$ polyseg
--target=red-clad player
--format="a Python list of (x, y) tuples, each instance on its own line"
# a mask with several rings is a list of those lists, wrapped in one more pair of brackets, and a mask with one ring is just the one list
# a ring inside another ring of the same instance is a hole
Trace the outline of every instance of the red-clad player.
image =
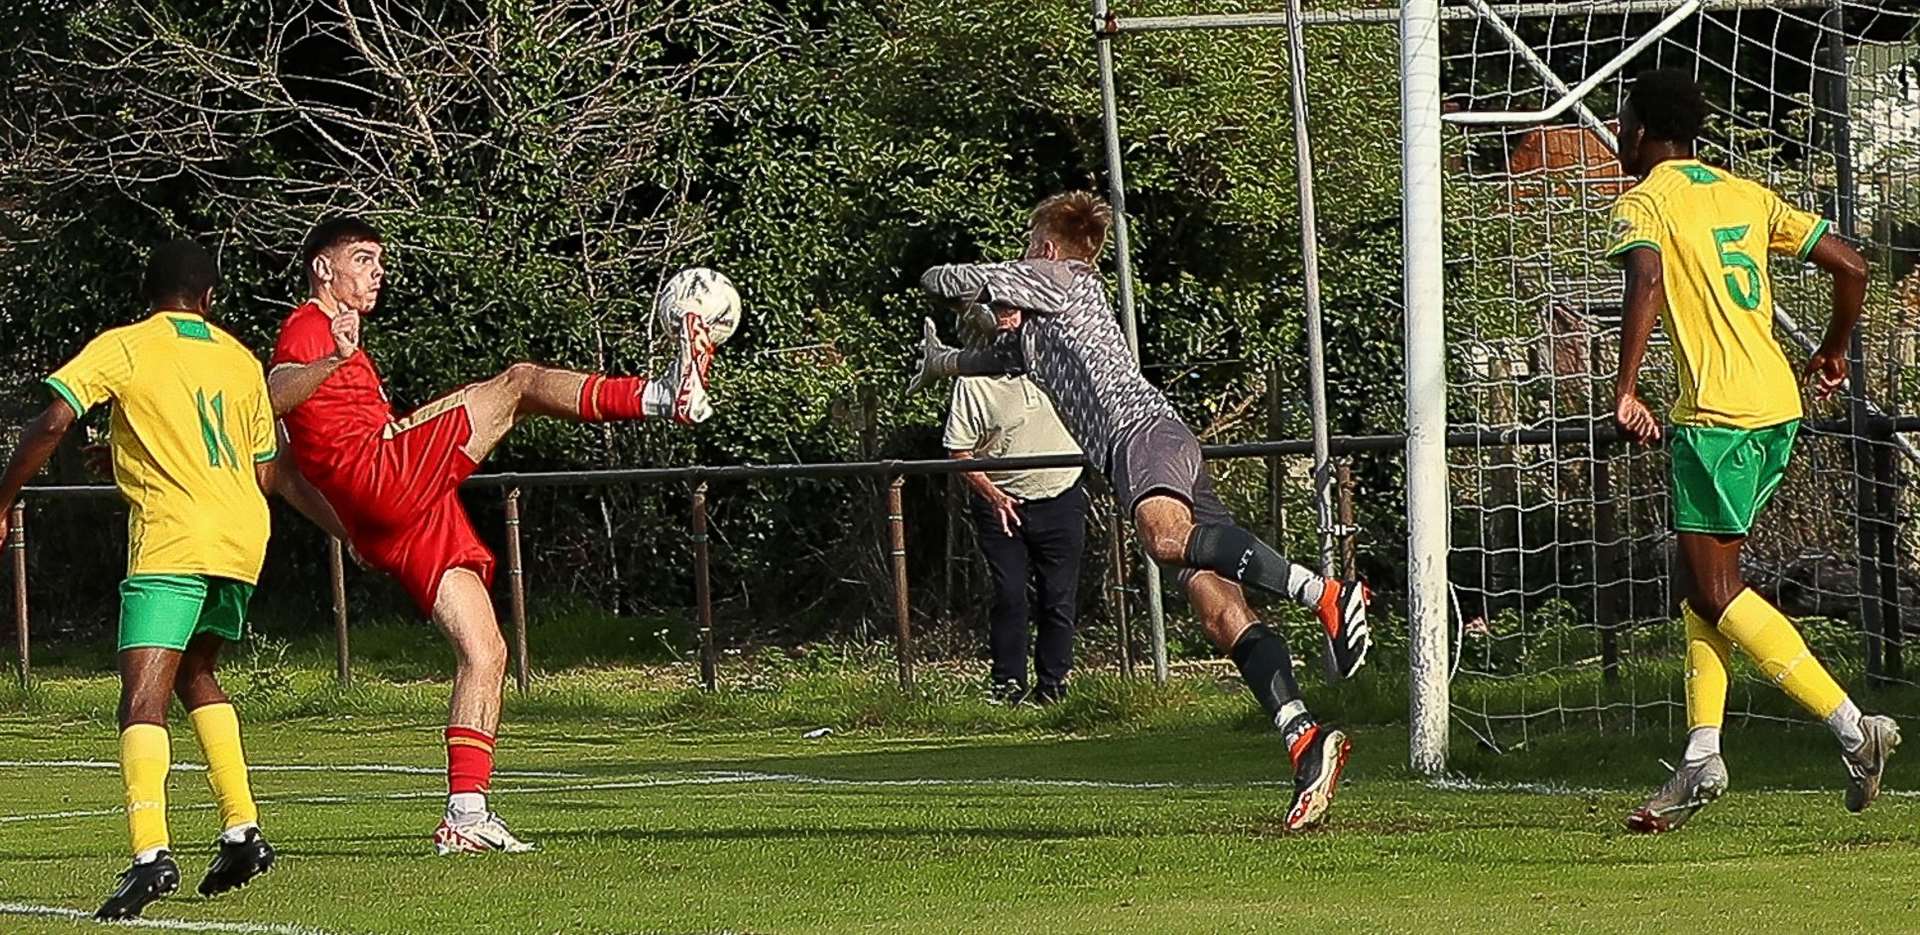
[(535, 414), (589, 422), (668, 417), (686, 425), (711, 415), (704, 384), (713, 348), (703, 329), (688, 327), (675, 362), (665, 377), (591, 375), (518, 362), (490, 379), (465, 386), (404, 416), (395, 416), (370, 357), (358, 347), (361, 318), (375, 308), (383, 282), (382, 236), (367, 222), (343, 216), (314, 227), (301, 250), (313, 297), (285, 319), (270, 366), (269, 389), (274, 412), (285, 420), (297, 469), (332, 503), (362, 560), (397, 579), (455, 647), (457, 665), (446, 737), (450, 796), (443, 821), (433, 836), (438, 853), (529, 850), (486, 805), (507, 655), (489, 593), (495, 560), (475, 535), (456, 490), (521, 417)]

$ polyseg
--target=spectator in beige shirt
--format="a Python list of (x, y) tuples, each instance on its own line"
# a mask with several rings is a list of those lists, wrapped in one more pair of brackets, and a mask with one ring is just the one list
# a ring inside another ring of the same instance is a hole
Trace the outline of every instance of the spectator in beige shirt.
[[(1071, 664), (1081, 555), (1084, 549), (1087, 496), (1079, 467), (1052, 469), (976, 472), (961, 475), (971, 489), (970, 508), (995, 591), (989, 615), (993, 694), (1011, 705), (1030, 699), (1043, 705), (1064, 698)], [(1045, 394), (1025, 376), (962, 377), (956, 381), (942, 442), (954, 459), (1015, 457), (1080, 452)], [(1038, 633), (1033, 642), (1035, 681), (1028, 683), (1026, 659), (1031, 620)]]

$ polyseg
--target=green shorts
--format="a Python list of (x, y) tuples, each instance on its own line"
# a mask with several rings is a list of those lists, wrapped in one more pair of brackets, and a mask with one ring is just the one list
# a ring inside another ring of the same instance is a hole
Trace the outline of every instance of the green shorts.
[(119, 627), (119, 649), (157, 647), (184, 651), (191, 639), (200, 633), (211, 633), (233, 642), (243, 637), (248, 606), (255, 587), (237, 580), (204, 575), (131, 575), (120, 584), (121, 608)]
[(1761, 429), (1696, 426), (1675, 426), (1671, 451), (1674, 528), (1676, 532), (1728, 535), (1747, 535), (1757, 514), (1764, 508), (1782, 483), (1800, 424), (1797, 420)]

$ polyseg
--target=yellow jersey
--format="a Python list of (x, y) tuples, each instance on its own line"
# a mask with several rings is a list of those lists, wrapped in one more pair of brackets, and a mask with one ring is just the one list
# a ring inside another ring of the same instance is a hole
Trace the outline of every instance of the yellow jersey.
[(1663, 161), (1642, 181), (1619, 198), (1613, 209), (1614, 240), (1606, 256), (1622, 260), (1634, 248), (1657, 250), (1662, 264), (1665, 305), (1661, 319), (1676, 353), (1680, 391), (1670, 415), (1675, 424), (1758, 429), (1801, 418), (1803, 412), (1798, 379), (1773, 334), (1773, 295), (1767, 260), (1769, 253), (1789, 255), (1803, 262), (1828, 228), (1828, 221), (1788, 205), (1771, 190), (1695, 160)]
[(79, 415), (104, 402), (113, 402), (110, 436), (115, 482), (130, 507), (128, 574), (201, 574), (257, 583), (270, 531), (269, 509), (256, 478), (255, 465), (277, 456), (276, 429), (260, 362), (237, 340), (194, 313), (163, 311), (139, 323), (105, 332), (45, 380)]

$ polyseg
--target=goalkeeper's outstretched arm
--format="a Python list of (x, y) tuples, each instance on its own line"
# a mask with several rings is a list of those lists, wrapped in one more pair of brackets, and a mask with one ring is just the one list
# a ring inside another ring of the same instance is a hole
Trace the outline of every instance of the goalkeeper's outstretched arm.
[(909, 396), (940, 378), (962, 376), (1010, 375), (1024, 374), (1027, 370), (1023, 341), (1018, 331), (1000, 331), (993, 342), (985, 347), (962, 349), (945, 345), (939, 339), (932, 319), (924, 319), (923, 324), (922, 358), (917, 373), (906, 389)]
[(962, 308), (970, 304), (989, 305), (1002, 304), (1039, 314), (1056, 314), (1067, 309), (1069, 300), (1064, 282), (1058, 282), (1036, 263), (1030, 260), (984, 264), (959, 264), (938, 266), (928, 270), (920, 280), (923, 289)]

